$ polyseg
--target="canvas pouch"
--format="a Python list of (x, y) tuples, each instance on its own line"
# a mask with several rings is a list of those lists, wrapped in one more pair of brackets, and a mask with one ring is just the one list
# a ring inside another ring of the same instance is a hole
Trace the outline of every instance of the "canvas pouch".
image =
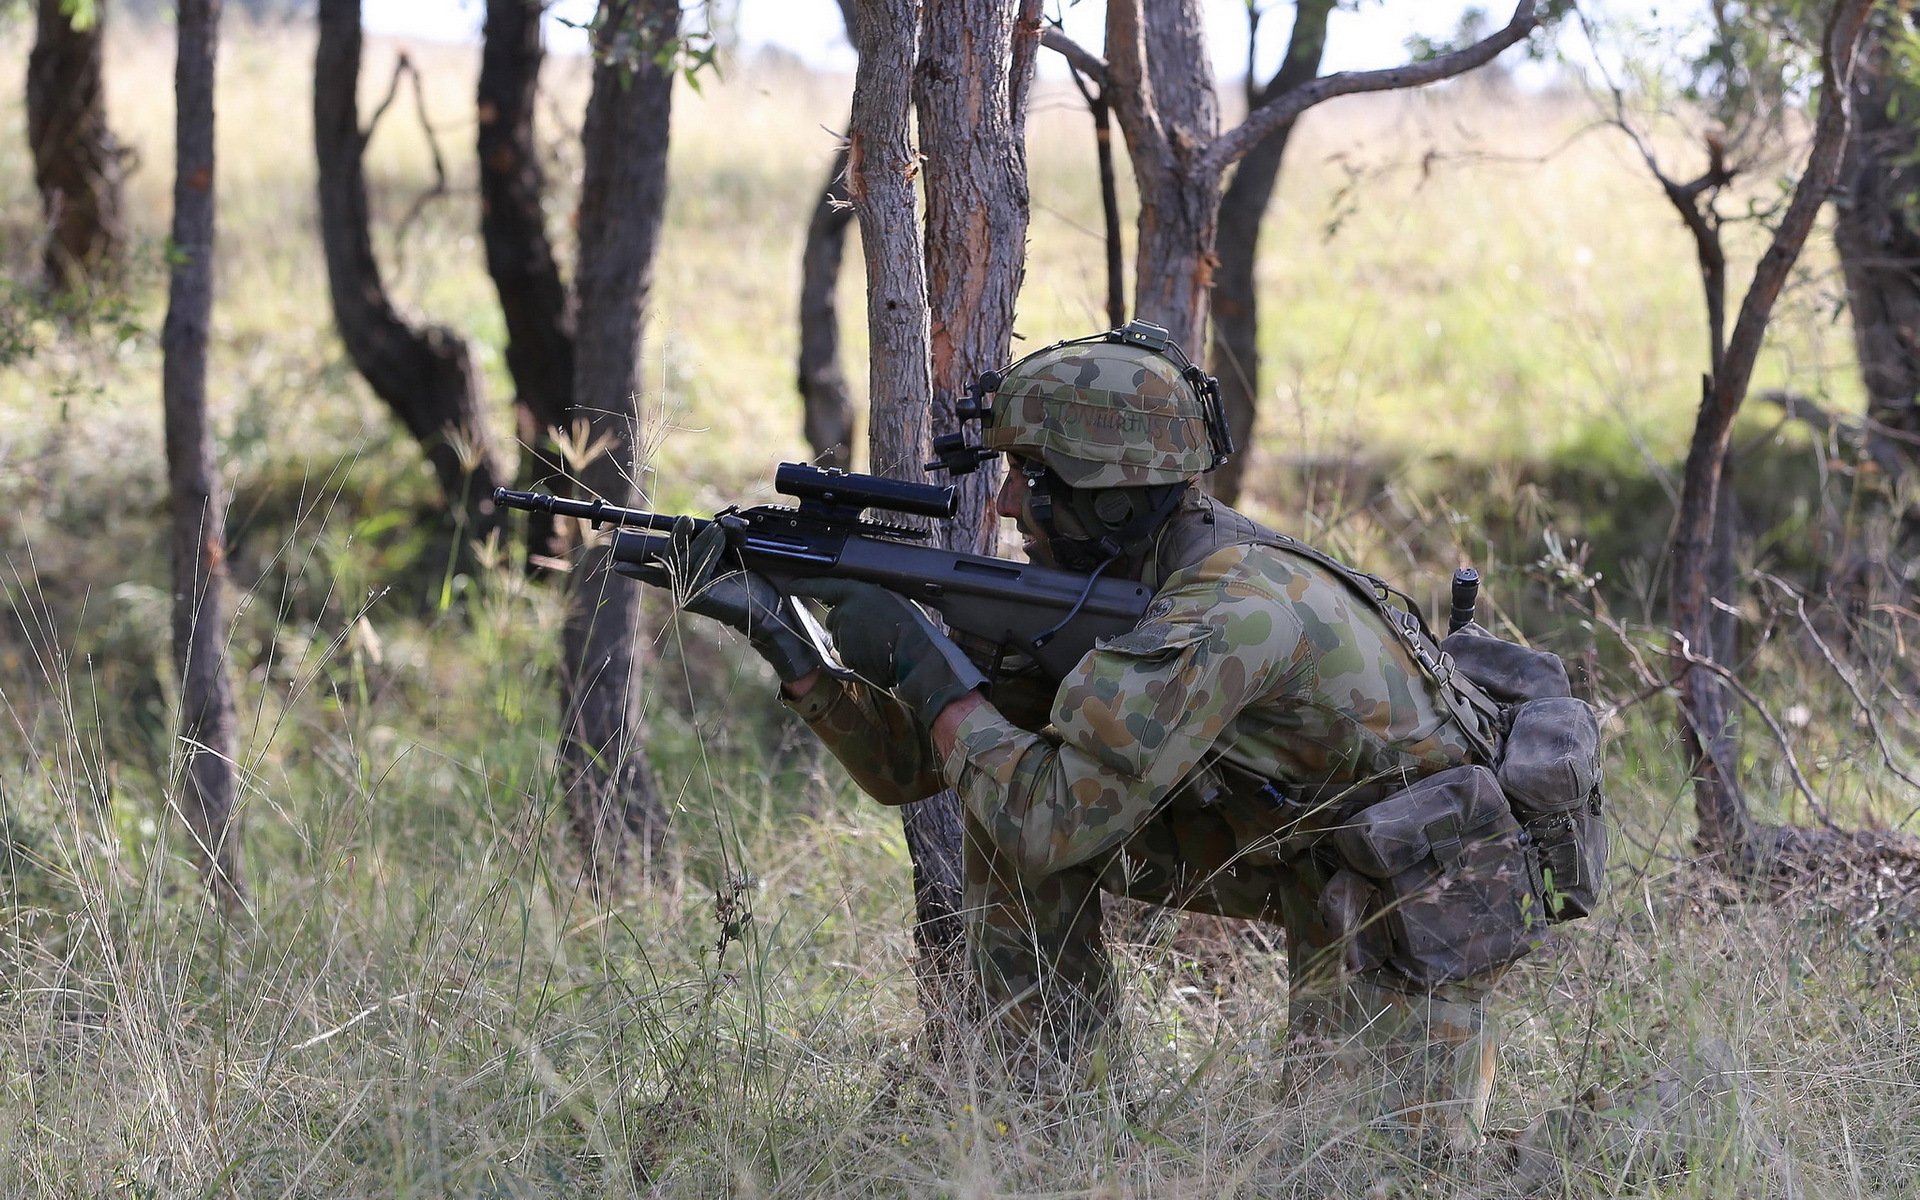
[(1539, 856), (1547, 915), (1555, 921), (1590, 915), (1603, 889), (1607, 850), (1599, 754), (1599, 730), (1591, 707), (1577, 698), (1566, 697), (1535, 700), (1513, 709), (1498, 768), (1498, 781)]
[(1502, 705), (1514, 705), (1551, 697), (1571, 697), (1571, 690), (1564, 662), (1558, 655), (1495, 637), (1477, 625), (1469, 625), (1439, 641), (1440, 650), (1451, 658), (1455, 670), (1480, 687), (1490, 698)]
[(1492, 771), (1474, 764), (1437, 772), (1361, 812), (1333, 833), (1333, 843), (1346, 867), (1372, 881), (1379, 899), (1365, 922), (1385, 931), (1386, 962), (1418, 985), (1428, 987), (1480, 975), (1518, 959), (1541, 944), (1545, 927), (1539, 876), (1529, 843)]

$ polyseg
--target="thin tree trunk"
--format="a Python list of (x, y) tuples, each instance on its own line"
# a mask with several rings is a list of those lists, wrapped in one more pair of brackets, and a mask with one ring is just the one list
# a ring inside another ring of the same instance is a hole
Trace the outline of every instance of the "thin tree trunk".
[[(1671, 601), (1677, 653), (1701, 657), (1713, 647), (1709, 575), (1719, 499), (1733, 420), (1744, 400), (1773, 305), (1838, 174), (1851, 108), (1852, 65), (1872, 0), (1841, 0), (1831, 15), (1823, 43), (1823, 98), (1808, 160), (1786, 212), (1750, 283), (1718, 372), (1708, 379), (1687, 460), (1674, 544)], [(1685, 670), (1680, 679), (1680, 733), (1696, 769), (1695, 800), (1699, 826), (1696, 842), (1700, 852), (1720, 856), (1737, 870), (1748, 871), (1777, 848), (1761, 837), (1738, 786), (1734, 763), (1726, 760), (1716, 744), (1726, 723), (1724, 692), (1706, 669)]]
[(107, 125), (102, 74), (102, 46), (106, 0), (97, 0), (93, 24), (78, 29), (59, 0), (37, 0), (37, 38), (29, 57), (26, 81), (27, 125), (35, 178), (49, 229), (42, 263), (48, 285), (63, 292), (113, 272), (123, 255), (126, 238), (121, 198), (125, 154)]
[(803, 255), (799, 313), (798, 387), (803, 401), (803, 431), (817, 464), (845, 470), (851, 467), (854, 414), (849, 384), (840, 362), (837, 288), (848, 228), (854, 218), (845, 183), (848, 157), (844, 144), (837, 151), (809, 222)]
[[(523, 449), (519, 474), (522, 484), (567, 492), (565, 466), (557, 454), (550, 430), (566, 427), (572, 405), (575, 321), (572, 295), (562, 281), (544, 223), (545, 182), (535, 138), (535, 109), (542, 58), (541, 19), (545, 5), (539, 0), (488, 0), (477, 100), (481, 230), (490, 274), (500, 299), (507, 337), (505, 361), (515, 384), (517, 428)], [(570, 547), (566, 524), (546, 513), (529, 515), (527, 549), (531, 566), (560, 561)]]
[(362, 157), (365, 139), (358, 121), (357, 87), (362, 43), (359, 0), (320, 0), (314, 87), (314, 124), (322, 239), (336, 326), (357, 369), (424, 449), (454, 516), (465, 523), (468, 536), (483, 536), (497, 521), (490, 493), (503, 479), (483, 415), (479, 374), (465, 339), (445, 326), (412, 327), (399, 316), (387, 296), (372, 246)]
[[(956, 431), (955, 404), (981, 373), (1007, 363), (1016, 301), (1023, 277), (1029, 202), (1024, 139), (1024, 98), (1038, 42), (1039, 0), (927, 0), (915, 83), (915, 102), (925, 174), (927, 295), (930, 314), (931, 428), (935, 436)], [(951, 548), (990, 555), (997, 545), (998, 519), (992, 507), (1002, 468), (998, 461), (958, 480), (961, 508), (942, 536)]]
[(928, 308), (922, 237), (916, 207), (915, 182), (920, 167), (909, 134), (909, 105), (921, 10), (920, 0), (864, 0), (856, 33), (859, 56), (848, 142), (848, 192), (860, 224), (868, 291), (870, 405), (869, 454), (873, 473), (908, 479), (919, 478), (929, 454), (930, 373)]
[[(639, 439), (640, 350), (665, 207), (673, 71), (656, 57), (677, 37), (678, 0), (602, 0), (594, 36), (596, 63), (583, 133), (584, 169), (579, 213), (578, 324), (573, 392), (578, 419), (589, 423), (591, 439), (608, 447), (576, 473), (583, 492), (621, 506), (635, 503), (637, 473), (645, 469)], [(640, 858), (650, 866), (663, 834), (664, 814), (644, 751), (640, 719), (639, 588), (612, 573), (609, 545), (604, 539), (588, 547), (572, 580), (563, 635), (561, 698), (563, 713), (561, 761), (570, 819), (591, 879), (601, 888), (611, 885), (630, 859), (637, 838)]]
[[(800, 339), (796, 379), (803, 403), (803, 432), (819, 465), (851, 470), (854, 414), (850, 389), (839, 359), (840, 336), (837, 285), (845, 249), (846, 235), (854, 215), (848, 190), (848, 149), (845, 140), (839, 145), (809, 222), (803, 256), (798, 320)], [(838, 0), (849, 42), (858, 47), (858, 0)]]
[(1143, 6), (1140, 0), (1112, 0), (1107, 9), (1108, 96), (1128, 144), (1140, 200), (1137, 230), (1134, 315), (1163, 326), (1186, 353), (1197, 354), (1214, 267), (1220, 175), (1200, 170), (1199, 155), (1218, 135), (1218, 108), (1204, 36), (1200, 0), (1156, 0)]
[(206, 401), (206, 372), (212, 298), (215, 215), (214, 82), (220, 0), (180, 0), (176, 81), (176, 168), (169, 303), (162, 333), (164, 426), (172, 511), (173, 659), (180, 681), (180, 728), (185, 780), (178, 799), (209, 887), (225, 910), (237, 909), (243, 898), (239, 833), (235, 820), (235, 705), (224, 654), (232, 610), (225, 562), (224, 493), (217, 466)]
[(1096, 160), (1102, 203), (1107, 285), (1107, 311), (1110, 328), (1118, 328), (1126, 323), (1124, 254), (1113, 145), (1111, 107), (1102, 91), (1086, 95), (1095, 128)]
[(1890, 15), (1877, 18), (1858, 62), (1855, 122), (1842, 170), (1840, 196), (1836, 199), (1834, 235), (1843, 270), (1861, 374), (1867, 394), (1867, 455), (1881, 473), (1893, 509), (1883, 546), (1871, 550), (1898, 560), (1920, 554), (1920, 205), (1915, 198), (1920, 192), (1920, 118), (1915, 111), (1920, 94), (1891, 63), (1886, 38), (1912, 28), (1911, 14), (1894, 31), (1883, 28)]
[[(1255, 279), (1261, 228), (1295, 123), (1289, 120), (1252, 148), (1236, 167), (1221, 200), (1217, 236), (1219, 266), (1214, 276), (1210, 368), (1220, 382), (1222, 403), (1238, 452), (1209, 477), (1214, 494), (1230, 505), (1238, 499), (1255, 446), (1253, 434), (1260, 395), (1260, 373), (1258, 297)], [(1335, 0), (1298, 0), (1287, 53), (1278, 71), (1263, 88), (1255, 89), (1251, 67), (1252, 47), (1250, 30), (1248, 111), (1318, 76), (1326, 39), (1327, 21)]]

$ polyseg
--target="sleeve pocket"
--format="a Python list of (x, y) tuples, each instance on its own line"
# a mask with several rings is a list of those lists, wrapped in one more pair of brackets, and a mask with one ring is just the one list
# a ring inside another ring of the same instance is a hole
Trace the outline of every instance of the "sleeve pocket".
[(1211, 626), (1155, 624), (1139, 627), (1126, 633), (1096, 640), (1095, 650), (1146, 660), (1170, 658), (1211, 640), (1215, 632)]

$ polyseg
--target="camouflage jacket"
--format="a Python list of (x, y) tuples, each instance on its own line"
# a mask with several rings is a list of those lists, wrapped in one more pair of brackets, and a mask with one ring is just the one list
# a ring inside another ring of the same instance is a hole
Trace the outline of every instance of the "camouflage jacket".
[(1352, 788), (1393, 786), (1471, 759), (1472, 752), (1438, 689), (1387, 623), (1340, 578), (1241, 515), (1196, 492), (1163, 529), (1142, 575), (1157, 591), (1138, 627), (1101, 643), (1068, 674), (1054, 698), (1050, 724), (1038, 733), (1018, 727), (989, 704), (962, 721), (953, 751), (935, 772), (930, 748), (903, 708), (854, 684), (816, 690), (795, 706), (870, 793), (896, 803), (953, 785), (974, 817), (1022, 871), (1041, 876), (1114, 850), (1166, 805), (1223, 805), (1227, 819), (1246, 834), (1277, 833), (1306, 806), (1335, 801)]

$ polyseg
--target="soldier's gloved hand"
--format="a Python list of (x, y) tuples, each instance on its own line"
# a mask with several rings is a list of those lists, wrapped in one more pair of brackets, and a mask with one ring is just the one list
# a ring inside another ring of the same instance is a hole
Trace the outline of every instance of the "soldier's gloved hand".
[(871, 584), (835, 579), (811, 579), (794, 584), (793, 594), (817, 599), (831, 606), (827, 626), (843, 663), (857, 675), (894, 694), (916, 714), (923, 726), (929, 726), (944, 707), (987, 683), (986, 677), (953, 641), (940, 631), (918, 606), (895, 593)]
[(682, 610), (721, 622), (743, 633), (757, 652), (768, 661), (784, 684), (826, 667), (825, 661), (788, 612), (791, 602), (767, 578), (746, 570), (721, 571), (720, 562), (727, 545), (725, 531), (716, 521), (695, 536), (692, 518), (680, 517), (671, 532), (667, 571), (672, 583), (676, 602)]

